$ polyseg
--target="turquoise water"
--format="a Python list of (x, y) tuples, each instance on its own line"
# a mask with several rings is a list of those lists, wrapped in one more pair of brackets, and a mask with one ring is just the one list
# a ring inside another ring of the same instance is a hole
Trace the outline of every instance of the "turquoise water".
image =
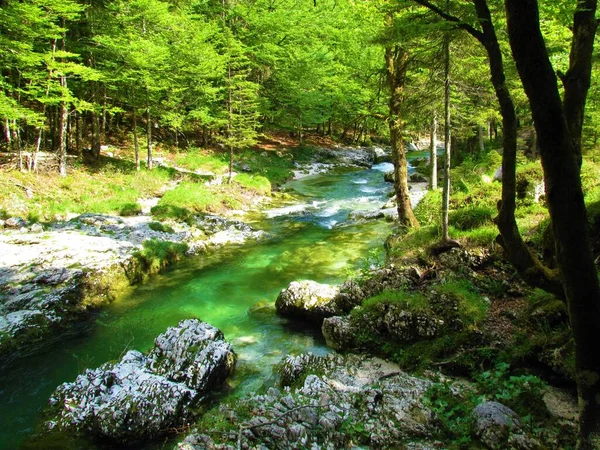
[[(294, 201), (268, 210), (254, 219), (253, 226), (266, 230), (272, 238), (260, 243), (217, 250), (213, 255), (191, 258), (137, 287), (42, 353), (21, 359), (0, 373), (0, 449), (17, 449), (26, 442), (25, 448), (51, 448), (49, 443), (27, 442), (27, 438), (33, 433), (49, 396), (60, 383), (73, 380), (83, 369), (117, 359), (128, 349), (146, 350), (152, 347), (154, 338), (184, 318), (197, 317), (220, 328), (239, 356), (235, 374), (229, 381), (229, 389), (235, 392), (256, 390), (270, 378), (273, 366), (286, 355), (309, 351), (322, 354), (328, 351), (318, 333), (301, 325), (289, 323), (275, 315), (273, 304), (279, 292), (293, 280), (310, 279), (327, 283), (339, 283), (351, 272), (362, 266), (371, 249), (382, 249), (384, 239), (389, 234), (390, 225), (383, 222), (351, 224), (346, 221), (350, 211), (378, 209), (386, 199), (391, 186), (383, 182), (383, 173), (391, 167), (383, 163), (369, 170), (313, 176), (291, 182), (286, 187), (297, 195)], [(53, 448), (90, 448), (91, 443), (55, 442)]]

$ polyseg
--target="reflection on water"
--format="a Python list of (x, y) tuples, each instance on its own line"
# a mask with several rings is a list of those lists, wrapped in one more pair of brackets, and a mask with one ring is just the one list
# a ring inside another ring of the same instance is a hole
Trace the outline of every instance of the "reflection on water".
[(230, 381), (231, 388), (254, 391), (271, 375), (272, 367), (286, 355), (310, 351), (323, 354), (328, 351), (318, 334), (297, 325), (292, 329), (280, 318), (275, 315), (273, 304), (280, 290), (296, 279), (313, 279), (320, 282), (339, 283), (345, 278), (348, 270), (356, 269), (370, 248), (382, 248), (383, 241), (389, 232), (389, 225), (381, 222), (358, 225), (343, 225), (351, 211), (377, 209), (383, 204), (391, 187), (383, 182), (382, 172), (387, 171), (387, 165), (381, 164), (370, 170), (313, 176), (294, 181), (287, 186), (300, 196), (295, 202), (266, 211), (253, 225), (269, 232), (274, 238), (266, 242), (219, 250), (216, 254), (189, 259), (137, 288), (105, 309), (87, 323), (77, 328), (77, 332), (41, 354), (22, 359), (0, 375), (0, 449), (17, 449), (23, 439), (33, 432), (41, 410), (58, 383), (73, 380), (85, 367), (95, 367), (107, 361), (118, 359), (126, 349), (133, 348), (144, 351), (152, 347), (154, 338), (184, 318), (197, 317), (219, 327), (233, 346), (239, 358), (236, 372)]

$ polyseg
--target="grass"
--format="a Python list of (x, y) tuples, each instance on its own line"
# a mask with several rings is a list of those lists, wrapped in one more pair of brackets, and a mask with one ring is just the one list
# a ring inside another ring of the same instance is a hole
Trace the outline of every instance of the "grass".
[(380, 303), (390, 303), (397, 304), (410, 311), (414, 311), (415, 312), (428, 310), (429, 305), (426, 297), (420, 292), (411, 292), (403, 289), (397, 290), (387, 290), (377, 295), (365, 300), (362, 304), (365, 311), (367, 311), (372, 307)]
[(241, 203), (236, 197), (235, 193), (230, 190), (227, 185), (217, 186), (209, 186), (192, 182), (186, 181), (179, 184), (175, 189), (167, 191), (157, 204), (151, 211), (153, 216), (160, 219), (164, 219), (170, 217), (189, 222), (194, 214), (205, 213), (217, 213), (227, 208), (234, 209), (241, 207)]
[[(80, 214), (86, 212), (123, 215), (135, 215), (142, 211), (137, 202), (138, 198), (155, 196), (167, 182), (172, 179), (172, 174), (167, 170), (160, 168), (150, 171), (137, 172), (123, 165), (109, 162), (100, 170), (83, 167), (75, 168), (64, 178), (52, 173), (46, 174), (21, 173), (17, 171), (4, 172), (0, 178), (0, 207), (7, 216), (21, 216), (33, 221), (46, 222), (65, 217), (69, 214)], [(25, 186), (32, 194), (32, 199), (27, 196)]]
[(193, 171), (200, 171), (212, 172), (218, 174), (223, 174), (228, 172), (229, 163), (226, 154), (212, 152), (196, 148), (192, 148), (184, 153), (177, 154), (173, 159), (173, 163), (178, 167)]
[(234, 183), (246, 189), (256, 193), (260, 195), (269, 195), (271, 192), (271, 182), (265, 177), (261, 175), (257, 175), (241, 173), (235, 176), (233, 180)]

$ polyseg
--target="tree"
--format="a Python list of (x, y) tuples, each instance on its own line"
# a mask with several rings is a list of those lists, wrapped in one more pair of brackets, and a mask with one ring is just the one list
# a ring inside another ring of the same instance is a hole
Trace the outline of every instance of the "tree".
[(526, 281), (567, 299), (571, 324), (576, 347), (577, 382), (580, 401), (580, 430), (578, 446), (583, 449), (593, 448), (592, 439), (598, 434), (600, 425), (600, 354), (592, 348), (600, 321), (600, 290), (592, 255), (579, 173), (581, 161), (581, 138), (586, 96), (590, 83), (593, 43), (597, 25), (595, 18), (596, 0), (579, 1), (574, 17), (569, 70), (563, 78), (565, 93), (562, 104), (557, 81), (540, 28), (537, 0), (505, 0), (510, 43), (518, 70), (528, 97), (540, 145), (553, 232), (556, 244), (559, 273), (543, 266), (527, 247), (520, 236), (515, 220), (516, 148), (517, 122), (514, 104), (506, 83), (502, 54), (489, 7), (485, 0), (472, 0), (480, 30), (426, 0), (414, 0), (477, 39), (487, 50), (492, 81), (500, 107), (503, 123), (503, 175), (502, 200), (497, 221), (503, 244), (512, 262)]
[(451, 145), (451, 123), (450, 100), (450, 35), (447, 31), (444, 36), (443, 43), (444, 73), (444, 125), (445, 129), (444, 148), (444, 176), (442, 208), (442, 242), (449, 242), (449, 218), (450, 186)]
[(229, 152), (229, 182), (232, 182), (234, 150), (251, 146), (256, 143), (258, 122), (258, 85), (249, 80), (249, 61), (240, 42), (235, 39), (227, 28), (225, 32), (227, 44), (226, 82), (224, 91), (225, 97), (225, 113), (224, 122), (226, 126), (226, 133), (221, 139)]
[(546, 193), (556, 246), (557, 261), (568, 308), (576, 349), (576, 372), (580, 409), (578, 449), (593, 449), (600, 443), (600, 354), (596, 345), (600, 323), (600, 288), (590, 242), (586, 210), (581, 186), (580, 171), (582, 157), (581, 140), (586, 97), (590, 85), (593, 47), (598, 22), (595, 17), (597, 0), (579, 0), (574, 18), (569, 70), (562, 77), (564, 96), (561, 102), (557, 78), (549, 58), (545, 42), (540, 29), (539, 10), (536, 0), (505, 0), (510, 44), (524, 88), (529, 100), (539, 143), (546, 186)]

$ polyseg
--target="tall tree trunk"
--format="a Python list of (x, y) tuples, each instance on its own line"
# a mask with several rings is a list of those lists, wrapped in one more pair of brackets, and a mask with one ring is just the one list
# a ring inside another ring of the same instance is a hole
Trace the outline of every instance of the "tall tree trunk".
[(5, 137), (7, 145), (8, 149), (12, 148), (11, 136), (10, 127), (10, 123), (8, 118), (6, 118), (5, 121)]
[(449, 216), (450, 180), (451, 148), (451, 129), (450, 94), (450, 36), (447, 31), (444, 36), (443, 43), (444, 73), (444, 125), (445, 129), (444, 148), (444, 176), (442, 208), (442, 241), (445, 242), (449, 241)]
[(432, 120), (430, 134), (430, 185), (430, 189), (437, 190), (438, 186), (438, 181), (437, 154), (437, 115), (435, 110), (432, 115)]
[[(516, 167), (517, 145), (517, 120), (514, 104), (509, 90), (506, 85), (502, 55), (489, 9), (485, 0), (474, 0), (477, 16), (484, 33), (473, 34), (484, 46), (488, 55), (490, 67), (491, 79), (500, 108), (503, 132), (502, 137), (503, 143), (502, 166), (502, 199), (500, 203), (498, 215), (495, 220), (500, 233), (500, 244), (507, 253), (509, 259), (524, 280), (531, 284), (561, 297), (564, 295), (557, 272), (549, 269), (543, 265), (524, 242), (518, 228), (515, 217), (516, 203)], [(494, 122), (492, 128), (496, 134), (496, 126)]]
[(146, 126), (147, 148), (147, 169), (150, 170), (153, 168), (152, 143), (152, 124), (150, 110), (149, 97), (148, 90), (146, 87)]
[(402, 119), (403, 93), (406, 80), (406, 75), (408, 63), (408, 52), (400, 46), (391, 47), (387, 47), (385, 51), (386, 71), (388, 86), (390, 90), (389, 113), (389, 123), (392, 152), (392, 161), (394, 165), (394, 173), (395, 177), (394, 186), (397, 199), (398, 220), (401, 226), (409, 228), (420, 226), (412, 210), (409, 196), (407, 163), (402, 133)]
[(544, 174), (547, 199), (556, 246), (557, 261), (568, 306), (570, 321), (575, 343), (576, 375), (580, 408), (578, 449), (593, 449), (600, 445), (600, 354), (596, 345), (600, 320), (600, 288), (590, 241), (586, 211), (580, 176), (581, 152), (581, 135), (584, 109), (591, 76), (593, 46), (597, 23), (595, 16), (597, 0), (580, 0), (575, 14), (569, 70), (564, 78), (565, 93), (564, 102), (561, 102), (557, 79), (549, 58), (540, 27), (537, 0), (505, 0), (510, 44), (525, 91), (528, 97), (538, 138)]
[(75, 146), (77, 155), (81, 157), (82, 151), (82, 127), (81, 114), (80, 112), (76, 112), (76, 120), (75, 124), (76, 128)]
[(92, 111), (91, 118), (91, 124), (92, 128), (91, 133), (92, 134), (91, 139), (91, 147), (92, 153), (94, 160), (99, 160), (100, 156), (101, 149), (100, 126), (100, 122), (98, 113), (96, 111)]
[[(58, 125), (58, 152), (59, 172), (61, 176), (65, 177), (67, 174), (67, 132), (68, 112), (67, 103), (63, 98), (60, 103), (60, 111)], [(60, 77), (60, 84), (62, 92), (61, 94), (64, 98), (65, 94), (66, 96), (67, 86), (66, 76), (62, 75)], [(64, 38), (63, 40), (63, 51), (64, 49)]]
[(233, 141), (232, 142), (233, 136), (233, 114), (232, 91), (232, 79), (231, 66), (229, 63), (228, 68), (228, 79), (227, 77), (228, 97), (227, 103), (228, 111), (227, 136), (229, 143), (229, 178), (228, 182), (231, 183), (233, 178), (233, 158), (234, 154)]
[(18, 128), (19, 128), (17, 120), (13, 120), (12, 128), (11, 130), (12, 136), (13, 150), (17, 157), (18, 170), (21, 171), (23, 170), (23, 163), (22, 150)]
[(134, 103), (132, 102), (134, 104), (133, 109), (133, 125), (134, 147), (134, 151), (135, 159), (136, 171), (140, 171), (140, 155), (139, 142), (137, 124), (137, 113), (136, 108)]
[[(58, 128), (58, 152), (59, 172), (62, 177), (67, 176), (67, 130), (68, 112), (66, 102), (61, 101), (60, 108), (60, 112)], [(62, 86), (66, 88), (66, 78), (62, 76), (60, 82)]]
[(479, 153), (484, 155), (485, 151), (484, 131), (484, 130), (482, 125), (478, 125), (478, 129), (479, 149)]
[(103, 85), (103, 91), (102, 108), (101, 131), (101, 138), (102, 142), (106, 142), (107, 126), (107, 101), (106, 86)]

